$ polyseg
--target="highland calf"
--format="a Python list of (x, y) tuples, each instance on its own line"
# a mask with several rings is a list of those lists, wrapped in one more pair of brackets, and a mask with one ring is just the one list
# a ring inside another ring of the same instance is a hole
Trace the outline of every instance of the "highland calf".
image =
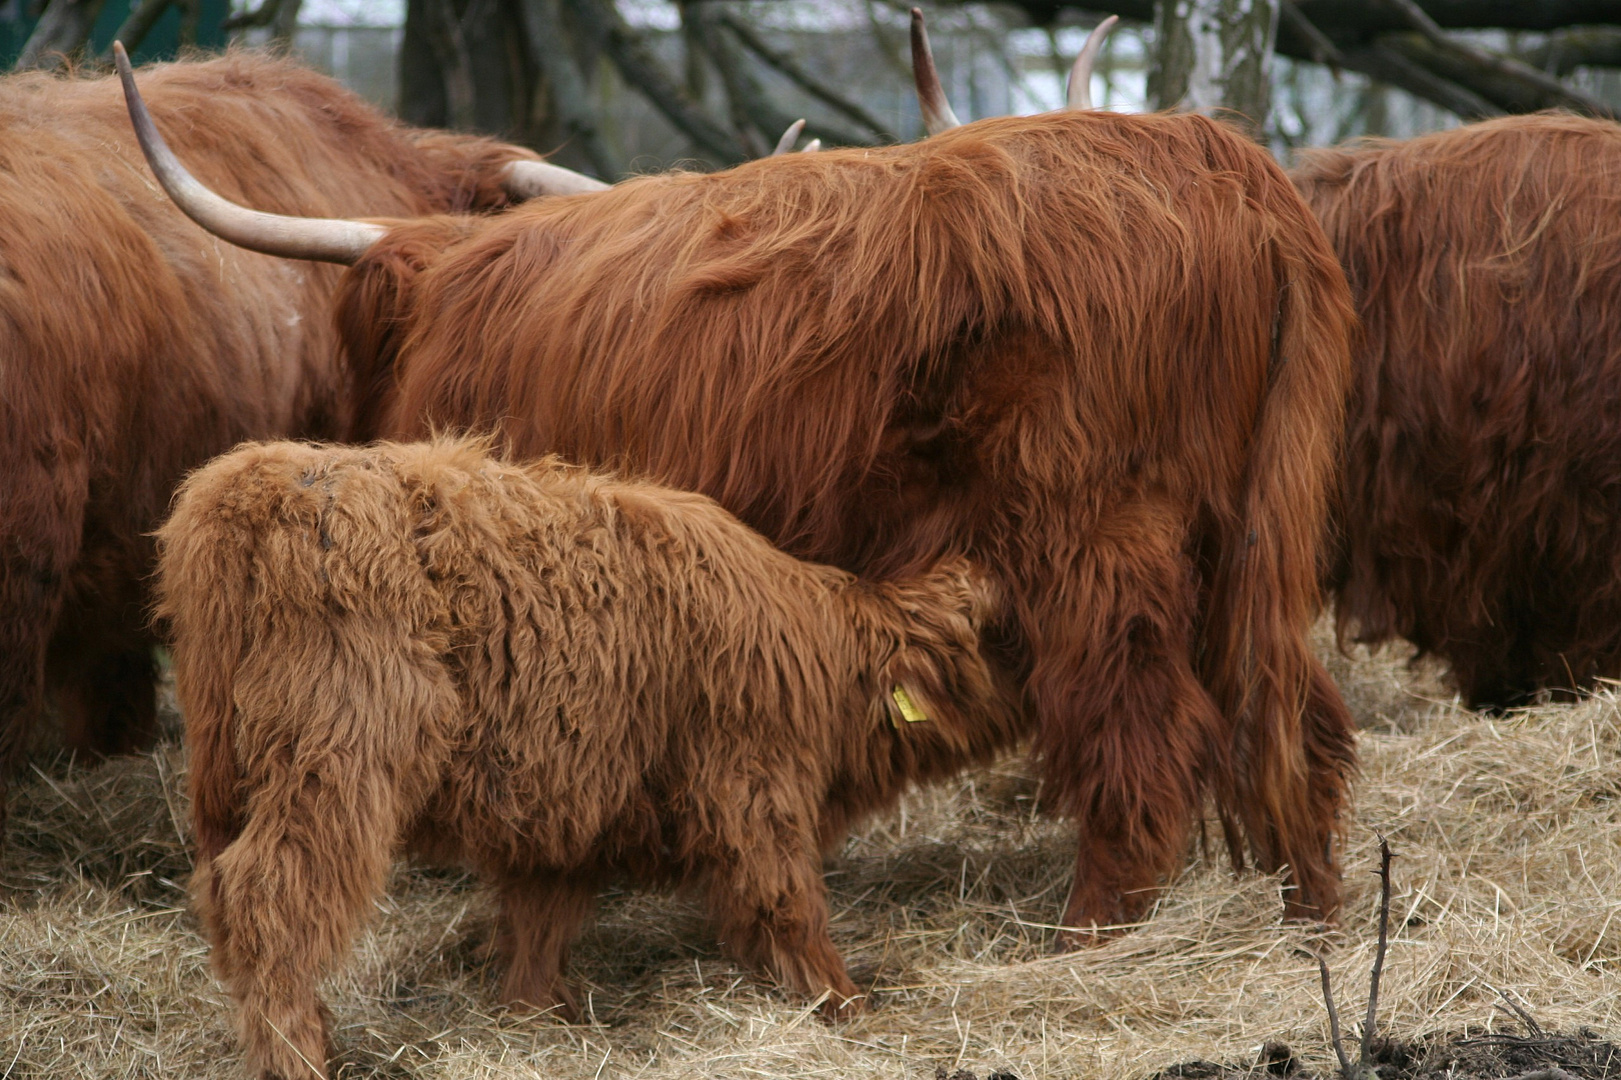
[(1612, 122), (1551, 114), (1503, 118), (1400, 142), (1381, 141), (1308, 153), (1292, 176), (1328, 232), (1356, 295), (1365, 328), (1348, 414), (1341, 555), (1332, 577), (1342, 632), (1371, 643), (1402, 637), (1444, 660), (1470, 707), (1499, 709), (1527, 703), (1543, 688), (1566, 692), (1621, 673), (1621, 274), (1621, 127)]
[(922, 575), (879, 584), (786, 556), (704, 497), (588, 472), (551, 458), (523, 467), (485, 456), (480, 443), (444, 442), (348, 449), (286, 443), (244, 446), (191, 475), (160, 535), (160, 610), (172, 622), (178, 695), (187, 723), (198, 859), (194, 885), (219, 973), (236, 1001), (248, 1066), (258, 1077), (307, 1077), (330, 1053), (316, 984), (357, 930), (399, 850), (475, 870), (500, 898), (505, 999), (574, 1013), (561, 973), (568, 945), (608, 880), (700, 886), (728, 951), (805, 995), (829, 994), (829, 1015), (860, 1007), (857, 992), (830, 940), (820, 857), (855, 818), (896, 799), (907, 786), (984, 760), (1025, 730), (980, 651), (978, 632), (998, 606), (995, 591), (959, 558)]

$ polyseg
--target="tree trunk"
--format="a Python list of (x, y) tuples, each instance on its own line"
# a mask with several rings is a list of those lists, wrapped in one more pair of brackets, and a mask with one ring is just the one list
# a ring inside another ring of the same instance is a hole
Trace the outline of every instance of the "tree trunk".
[(1160, 0), (1155, 5), (1159, 63), (1151, 70), (1148, 89), (1151, 101), (1159, 108), (1181, 107), (1203, 112), (1220, 108), (1232, 110), (1246, 119), (1253, 134), (1262, 131), (1270, 104), (1272, 58), (1279, 12), (1279, 0)]
[(15, 66), (16, 71), (40, 68), (53, 69), (61, 66), (64, 58), (73, 59), (83, 50), (105, 0), (52, 0), (29, 37)]
[(407, 6), (400, 60), (399, 114), (411, 124), (453, 128), (520, 140), (528, 137), (534, 93), (535, 65), (524, 49), (521, 16), (512, 0), (410, 0)]

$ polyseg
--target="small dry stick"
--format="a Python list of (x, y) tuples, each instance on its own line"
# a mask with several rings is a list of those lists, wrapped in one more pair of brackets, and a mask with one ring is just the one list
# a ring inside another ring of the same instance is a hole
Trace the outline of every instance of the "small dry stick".
[(1533, 1016), (1525, 1009), (1517, 1003), (1505, 992), (1499, 988), (1494, 988), (1508, 1008), (1516, 1016), (1524, 1023), (1530, 1036), (1539, 1039), (1544, 1037), (1545, 1033)]
[(1343, 1045), (1338, 1014), (1332, 994), (1329, 970), (1326, 962), (1320, 954), (1312, 954), (1317, 961), (1320, 969), (1323, 995), (1329, 1018), (1331, 1039), (1333, 1047), (1341, 1066), (1341, 1076), (1346, 1080), (1353, 1080), (1354, 1076), (1350, 1062)]
[(1376, 1022), (1377, 1004), (1380, 982), (1387, 951), (1391, 892), (1390, 866), (1392, 854), (1386, 838), (1379, 835), (1381, 894), (1377, 948), (1370, 979), (1370, 987), (1366, 1017), (1362, 1034), (1359, 1056), (1359, 1070), (1365, 1074), (1372, 1069), (1372, 1043)]

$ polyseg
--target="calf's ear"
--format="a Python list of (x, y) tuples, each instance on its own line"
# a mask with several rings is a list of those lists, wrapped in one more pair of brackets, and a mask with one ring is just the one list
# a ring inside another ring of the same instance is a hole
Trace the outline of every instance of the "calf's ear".
[(939, 676), (916, 649), (904, 649), (881, 671), (878, 689), (880, 703), (891, 725), (899, 730), (917, 724), (930, 724), (951, 716), (952, 703), (941, 687)]

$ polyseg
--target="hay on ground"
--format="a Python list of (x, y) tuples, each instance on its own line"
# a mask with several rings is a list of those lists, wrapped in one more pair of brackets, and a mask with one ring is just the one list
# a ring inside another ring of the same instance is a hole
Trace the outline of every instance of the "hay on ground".
[[(836, 939), (876, 1004), (871, 1014), (835, 1028), (723, 959), (689, 900), (614, 893), (574, 952), (589, 1022), (574, 1026), (497, 1009), (488, 899), (462, 874), (402, 867), (351, 961), (325, 988), (341, 1053), (339, 1075), (401, 1077), (929, 1077), (936, 1068), (1010, 1071), (1022, 1078), (1149, 1075), (1181, 1061), (1251, 1062), (1264, 1040), (1287, 1042), (1314, 1071), (1331, 1062), (1316, 966), (1301, 950), (1327, 947), (1346, 1021), (1356, 1033), (1374, 947), (1376, 831), (1396, 849), (1391, 947), (1380, 1009), (1385, 1033), (1404, 1039), (1517, 1026), (1498, 1004), (1508, 994), (1548, 1029), (1621, 1031), (1621, 702), (1614, 693), (1491, 719), (1459, 710), (1433, 678), (1389, 655), (1332, 661), (1362, 722), (1363, 771), (1349, 822), (1346, 925), (1331, 936), (1283, 923), (1275, 880), (1230, 874), (1218, 852), (1200, 853), (1138, 931), (1082, 953), (1049, 954), (1074, 850), (1070, 829), (1037, 815), (1039, 791), (1018, 759), (921, 793), (853, 839), (828, 868)], [(0, 1077), (237, 1077), (239, 1068), (226, 1000), (208, 972), (206, 948), (185, 908), (184, 753), (172, 739), (149, 755), (87, 767), (40, 755), (13, 790), (9, 841), (0, 874)]]

